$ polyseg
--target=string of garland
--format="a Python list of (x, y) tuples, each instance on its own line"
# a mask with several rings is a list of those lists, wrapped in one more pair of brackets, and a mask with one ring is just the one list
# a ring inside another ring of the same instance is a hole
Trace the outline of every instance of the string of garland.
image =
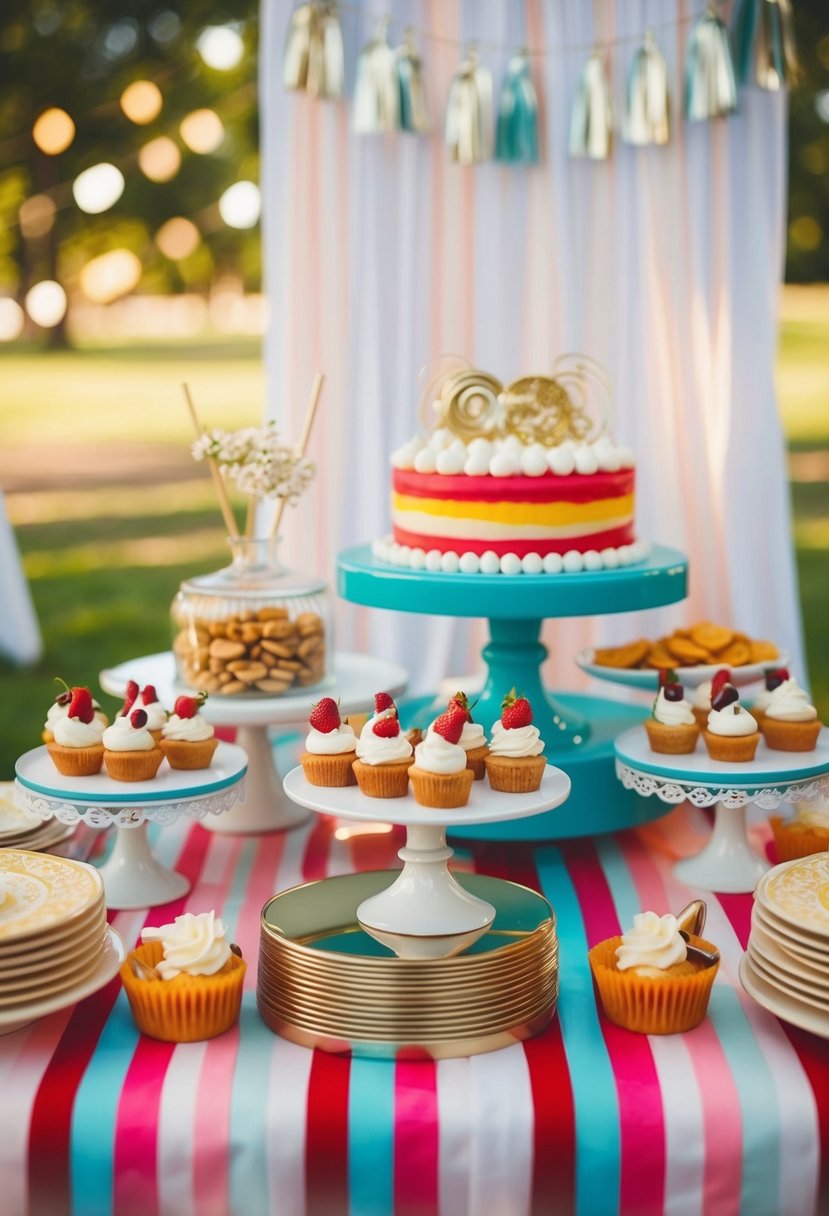
[[(668, 144), (671, 131), (669, 72), (656, 34), (693, 23), (685, 52), (683, 110), (686, 121), (695, 122), (727, 117), (738, 110), (738, 84), (777, 91), (793, 83), (798, 73), (791, 0), (737, 0), (730, 33), (720, 14), (720, 5), (712, 0), (704, 10), (634, 35), (596, 42), (595, 46), (516, 47), (507, 64), (496, 109), (492, 74), (481, 60), (481, 50), (510, 50), (502, 44), (459, 41), (431, 30), (408, 27), (396, 48), (389, 41), (390, 16), (381, 19), (357, 60), (352, 126), (361, 136), (393, 131), (428, 132), (430, 125), (419, 40), (455, 46), (463, 53), (451, 83), (445, 109), (444, 138), (451, 161), (466, 165), (492, 160), (515, 164), (538, 164), (538, 99), (530, 65), (533, 58), (588, 51), (570, 114), (569, 153), (574, 157), (602, 160), (609, 158), (616, 129), (626, 143), (639, 147)], [(346, 85), (339, 9), (361, 12), (359, 5), (331, 0), (310, 0), (293, 10), (285, 44), (283, 78), (284, 88), (325, 100), (341, 100)], [(625, 108), (618, 121), (613, 111), (609, 71), (612, 48), (635, 45), (628, 71)]]

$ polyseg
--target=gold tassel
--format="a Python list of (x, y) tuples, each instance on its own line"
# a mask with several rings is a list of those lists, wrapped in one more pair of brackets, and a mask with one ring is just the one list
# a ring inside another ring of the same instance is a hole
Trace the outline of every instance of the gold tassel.
[(701, 121), (729, 115), (737, 110), (737, 92), (727, 31), (714, 5), (710, 4), (705, 14), (701, 16), (690, 36), (686, 57), (685, 74), (685, 117), (690, 121)]
[(609, 85), (606, 74), (603, 49), (598, 48), (587, 60), (583, 69), (571, 117), (569, 151), (571, 156), (602, 160), (609, 158), (612, 144), (612, 109)]
[(416, 46), (414, 30), (409, 28), (405, 31), (403, 44), (397, 49), (397, 66), (399, 86), (400, 110), (400, 125), (403, 130), (419, 133), (427, 133), (430, 126), (423, 79), (422, 62)]
[(400, 121), (400, 98), (396, 55), (388, 44), (386, 33), (387, 21), (384, 17), (379, 23), (374, 38), (364, 46), (358, 59), (354, 97), (353, 128), (359, 134), (382, 133), (398, 129)]
[(480, 163), (490, 159), (492, 153), (493, 131), (493, 88), (491, 73), (479, 64), (477, 49), (470, 47), (451, 84), (447, 105), (445, 128), (445, 140), (452, 160), (463, 165)]
[(627, 90), (627, 104), (624, 127), (624, 138), (627, 143), (637, 146), (658, 145), (667, 144), (669, 139), (669, 97), (667, 67), (666, 62), (650, 31), (646, 31), (642, 45), (634, 55), (629, 72)]
[(342, 97), (344, 84), (344, 58), (341, 27), (335, 4), (314, 2), (300, 5), (292, 14), (286, 41), (283, 63), (283, 84), (286, 89), (305, 92), (312, 96), (325, 100), (336, 100)]

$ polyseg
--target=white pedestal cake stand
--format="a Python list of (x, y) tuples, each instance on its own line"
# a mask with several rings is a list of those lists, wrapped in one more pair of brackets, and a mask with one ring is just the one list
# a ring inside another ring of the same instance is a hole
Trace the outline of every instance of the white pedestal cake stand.
[(206, 816), (228, 812), (243, 796), (247, 757), (242, 747), (220, 742), (209, 769), (189, 771), (171, 769), (165, 760), (153, 781), (129, 783), (113, 781), (104, 771), (92, 777), (68, 778), (57, 772), (44, 745), (26, 753), (16, 763), (15, 801), (20, 808), (43, 821), (53, 817), (66, 824), (82, 822), (97, 828), (116, 827), (115, 847), (101, 870), (108, 907), (119, 910), (159, 906), (186, 894), (191, 885), (184, 876), (164, 866), (152, 853), (147, 837), (147, 822), (169, 823), (180, 817), (204, 820)]
[(795, 753), (771, 750), (760, 740), (753, 763), (727, 763), (710, 760), (701, 739), (695, 752), (688, 755), (663, 755), (651, 751), (644, 727), (634, 727), (616, 738), (616, 774), (624, 787), (646, 797), (653, 796), (674, 805), (689, 801), (697, 807), (715, 807), (714, 827), (711, 838), (700, 854), (677, 862), (674, 873), (687, 885), (727, 893), (753, 891), (757, 882), (771, 866), (750, 846), (746, 832), (746, 809), (750, 804), (768, 812), (804, 801), (812, 801), (829, 794), (829, 730), (822, 731), (815, 751)]
[[(339, 700), (341, 715), (372, 710), (374, 693), (383, 690), (396, 697), (406, 689), (409, 674), (400, 665), (364, 655), (337, 652), (333, 659), (333, 674), (324, 684), (279, 697), (210, 697), (201, 712), (210, 723), (237, 728), (236, 741), (248, 754), (248, 772), (244, 799), (228, 813), (206, 825), (214, 832), (250, 834), (283, 830), (297, 826), (308, 818), (307, 810), (286, 798), (275, 765), (269, 727), (278, 727), (285, 734), (305, 725), (313, 705), (325, 695)], [(162, 704), (171, 709), (177, 696), (193, 692), (177, 679), (174, 657), (170, 651), (130, 660), (100, 673), (101, 688), (114, 695), (123, 697), (128, 680), (154, 684)]]
[(538, 814), (556, 808), (568, 798), (571, 784), (568, 775), (548, 764), (539, 791), (523, 794), (509, 794), (493, 791), (486, 780), (474, 782), (467, 805), (457, 809), (435, 809), (419, 806), (410, 790), (406, 797), (385, 799), (366, 797), (356, 785), (344, 788), (319, 787), (308, 784), (300, 767), (293, 769), (283, 782), (288, 798), (311, 810), (345, 819), (406, 825), (407, 845), (398, 854), (404, 864), (399, 877), (386, 890), (364, 901), (356, 911), (361, 927), (404, 959), (446, 958), (468, 947), (489, 928), (496, 913), (491, 904), (471, 895), (458, 884), (447, 868), (454, 851), (446, 845), (446, 829), (455, 825), (491, 823)]

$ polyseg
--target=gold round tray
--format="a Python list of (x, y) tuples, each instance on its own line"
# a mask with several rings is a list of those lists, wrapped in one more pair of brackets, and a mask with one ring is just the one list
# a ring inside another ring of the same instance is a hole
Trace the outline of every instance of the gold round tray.
[(475, 874), (455, 875), (470, 893), (496, 906), (494, 925), (466, 952), (448, 959), (402, 960), (360, 928), (356, 918), (357, 907), (366, 899), (389, 886), (396, 874), (389, 870), (341, 876), (299, 886), (273, 897), (263, 908), (257, 998), (262, 1020), (279, 1034), (302, 1045), (361, 1055), (455, 1057), (495, 1050), (543, 1030), (553, 1016), (557, 994), (558, 955), (554, 915), (548, 901), (532, 890), (503, 880)]

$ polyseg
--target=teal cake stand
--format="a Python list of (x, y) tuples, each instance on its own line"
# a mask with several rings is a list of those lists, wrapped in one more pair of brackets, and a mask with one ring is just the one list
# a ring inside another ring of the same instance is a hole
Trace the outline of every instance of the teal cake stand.
[[(680, 601), (687, 596), (687, 558), (677, 550), (656, 546), (645, 562), (615, 570), (549, 575), (470, 575), (423, 572), (396, 567), (375, 558), (368, 545), (344, 551), (338, 559), (338, 592), (345, 600), (366, 606), (423, 614), (489, 618), (490, 640), (482, 651), (487, 675), (475, 709), (475, 719), (488, 731), (499, 716), (502, 697), (514, 686), (529, 697), (550, 760), (569, 774), (573, 786), (566, 815), (548, 812), (525, 820), (453, 829), (453, 836), (481, 839), (558, 839), (617, 830), (659, 817), (667, 810), (621, 789), (615, 777), (613, 741), (623, 730), (641, 721), (647, 711), (607, 699), (578, 694), (548, 693), (542, 685), (541, 667), (549, 652), (540, 639), (542, 623), (549, 618), (594, 616), (653, 608)], [(437, 710), (434, 698), (412, 703), (416, 725), (425, 726)]]

